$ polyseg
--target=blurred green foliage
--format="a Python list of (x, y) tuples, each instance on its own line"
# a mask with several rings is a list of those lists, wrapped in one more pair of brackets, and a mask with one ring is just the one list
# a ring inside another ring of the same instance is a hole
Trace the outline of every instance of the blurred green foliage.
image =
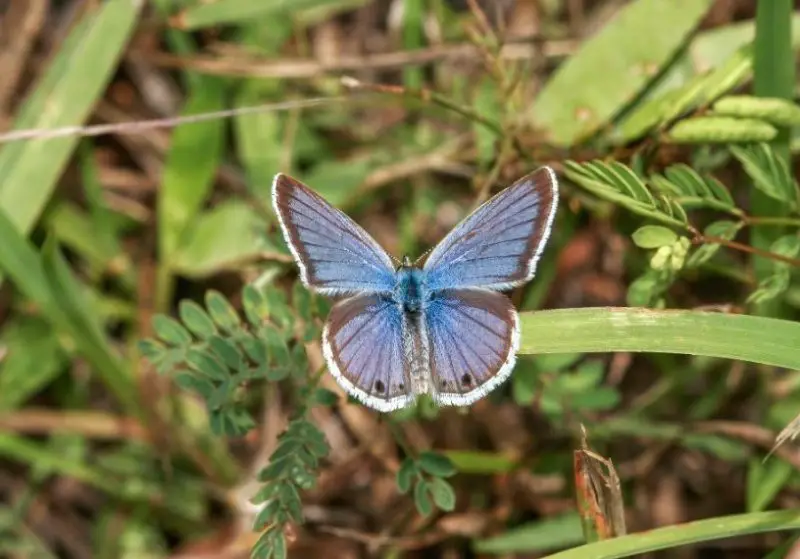
[[(504, 46), (527, 46), (490, 21), (495, 14), (460, 10), (445, 0), (410, 0), (387, 7), (388, 42), (405, 64), (335, 55), (320, 63), (315, 26), (336, 26), (383, 3), (365, 0), (241, 1), (158, 0), (152, 3), (119, 0), (86, 4), (47, 60), (10, 122), (14, 131), (81, 125), (111, 98), (109, 83), (136, 84), (134, 60), (148, 54), (131, 37), (148, 32), (172, 54), (184, 57), (165, 83), (161, 67), (151, 76), (167, 89), (177, 87), (180, 115), (317, 96), (351, 95), (316, 108), (254, 114), (177, 127), (167, 146), (154, 135), (132, 143), (71, 137), (3, 143), (0, 152), (0, 271), (4, 284), (0, 338), (0, 458), (25, 469), (8, 475), (26, 482), (0, 514), (0, 552), (50, 556), (49, 542), (33, 535), (26, 521), (38, 497), (52, 498), (48, 480), (68, 477), (108, 498), (95, 500), (90, 548), (97, 557), (167, 556), (171, 540), (187, 541), (213, 527), (218, 494), (249, 481), (234, 448), (260, 425), (260, 408), (279, 399), (291, 413), (273, 448), (258, 468), (246, 499), (254, 508), (254, 557), (287, 557), (294, 527), (305, 522), (304, 501), (333, 459), (324, 418), (355, 405), (320, 384), (326, 372), (312, 359), (330, 303), (300, 286), (269, 206), (270, 181), (277, 171), (289, 172), (359, 219), (374, 218), (397, 254), (419, 254), (492, 189), (542, 163), (555, 164), (564, 180), (557, 228), (534, 283), (517, 296), (526, 312), (556, 302), (547, 294), (574, 280), (562, 277), (556, 261), (593, 222), (629, 242), (621, 267), (622, 303), (641, 309), (575, 309), (523, 314), (522, 354), (510, 384), (487, 398), (493, 405), (514, 407), (535, 436), (511, 449), (485, 446), (484, 436), (463, 449), (420, 448), (405, 438), (406, 428), (460, 425), (460, 419), (425, 402), (384, 418), (400, 457), (387, 468), (410, 511), (393, 530), (421, 530), (453, 512), (485, 512), (495, 495), (494, 476), (560, 476), (559, 497), (571, 498), (571, 437), (582, 422), (605, 451), (625, 453), (634, 442), (649, 441), (701, 454), (743, 473), (742, 516), (718, 518), (570, 549), (562, 557), (617, 557), (739, 534), (797, 529), (797, 512), (765, 512), (782, 492), (797, 494), (797, 459), (788, 450), (763, 463), (764, 438), (745, 438), (720, 420), (795, 434), (800, 401), (798, 310), (800, 306), (800, 194), (792, 162), (800, 120), (794, 67), (800, 20), (788, 0), (759, 0), (755, 19), (697, 30), (712, 1), (635, 0), (565, 54), (548, 49), (573, 33), (560, 16), (564, 2), (542, 2), (541, 48), (513, 57)], [(583, 543), (575, 513), (534, 518), (511, 510), (506, 531), (469, 533), (475, 552), (486, 554), (549, 552)], [(110, 161), (97, 155), (105, 148), (158, 184), (151, 197), (112, 197), (105, 186)], [(646, 384), (611, 382), (609, 361), (583, 353), (640, 352), (633, 365)], [(753, 315), (664, 310), (707, 304), (751, 309)], [(452, 44), (467, 50), (471, 64), (463, 67), (433, 53)], [(152, 365), (179, 389), (160, 391), (148, 368)], [(351, 72), (363, 80), (354, 92), (339, 77)], [(477, 410), (472, 429), (496, 419)], [(399, 235), (385, 234), (387, 218), (398, 222)], [(154, 64), (164, 63), (160, 45)]]

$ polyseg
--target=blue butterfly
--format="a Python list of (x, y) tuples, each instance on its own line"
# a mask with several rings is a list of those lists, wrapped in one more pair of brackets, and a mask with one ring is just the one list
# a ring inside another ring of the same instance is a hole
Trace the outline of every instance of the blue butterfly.
[(407, 256), (397, 268), (389, 255), (360, 226), (305, 185), (283, 173), (276, 176), (273, 185), (273, 204), (287, 243), (297, 263), (304, 286), (326, 296), (347, 296), (333, 307), (323, 331), (323, 350), (330, 372), (347, 392), (371, 408), (386, 412), (412, 405), (418, 395), (428, 393), (438, 405), (468, 406), (490, 392), (509, 376), (515, 364), (520, 335), (519, 318), (510, 300), (500, 292), (531, 280), (551, 229), (557, 207), (558, 185), (554, 170), (543, 166), (490, 199), (455, 227), (429, 254), (423, 267), (414, 265)]

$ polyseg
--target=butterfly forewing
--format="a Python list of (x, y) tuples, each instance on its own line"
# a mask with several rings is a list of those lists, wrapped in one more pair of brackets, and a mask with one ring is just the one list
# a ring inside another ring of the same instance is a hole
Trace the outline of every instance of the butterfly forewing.
[(273, 184), (273, 204), (287, 243), (299, 267), (302, 281), (307, 286), (327, 295), (386, 292), (391, 291), (394, 285), (394, 268), (391, 258), (364, 230), (345, 214), (332, 206), (316, 193), (298, 181), (284, 174), (277, 174)]
[(427, 273), (427, 286), (432, 291), (451, 288), (480, 287), (491, 289), (506, 289), (530, 280), (533, 276), (538, 259), (549, 236), (557, 203), (557, 178), (550, 167), (544, 167), (524, 177), (485, 203), (453, 229), (434, 249), (426, 260), (424, 268)]
[(410, 393), (409, 370), (410, 364), (404, 353), (402, 324), (403, 318), (401, 308), (388, 297), (371, 294), (351, 297), (336, 304), (331, 312), (323, 334), (323, 350), (330, 371), (346, 391), (370, 407), (382, 411), (391, 411), (408, 405), (414, 400)]
[(512, 372), (519, 341), (519, 331), (517, 314), (508, 298), (501, 293), (480, 289), (454, 289), (442, 291), (431, 302), (426, 311), (426, 320), (429, 342), (431, 376), (434, 386), (434, 399), (441, 405), (467, 405), (481, 398), (505, 380)]

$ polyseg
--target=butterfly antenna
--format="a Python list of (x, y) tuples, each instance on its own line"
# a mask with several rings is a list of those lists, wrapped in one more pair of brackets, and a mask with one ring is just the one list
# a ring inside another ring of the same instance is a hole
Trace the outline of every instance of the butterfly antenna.
[(389, 254), (390, 258), (399, 266), (403, 266), (403, 262), (402, 261), (391, 254)]
[(418, 257), (414, 263), (415, 266), (420, 263), (423, 259), (427, 257), (429, 253), (433, 250), (434, 247), (430, 247), (430, 248), (426, 250), (423, 254)]

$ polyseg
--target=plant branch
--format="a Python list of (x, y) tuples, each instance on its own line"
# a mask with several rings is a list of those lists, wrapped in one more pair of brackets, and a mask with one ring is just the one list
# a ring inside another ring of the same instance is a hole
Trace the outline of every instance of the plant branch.
[(347, 88), (353, 90), (369, 91), (414, 99), (427, 103), (433, 103), (458, 114), (471, 121), (482, 125), (494, 132), (498, 137), (503, 138), (504, 130), (500, 124), (487, 118), (468, 107), (461, 105), (442, 95), (428, 89), (414, 90), (394, 85), (366, 83), (351, 77), (346, 76), (341, 78), (341, 83)]
[(716, 244), (772, 260), (782, 262), (796, 267), (800, 267), (800, 259), (793, 258), (741, 243), (714, 236), (705, 236), (701, 234), (693, 239), (693, 243), (697, 244), (706, 243)]

